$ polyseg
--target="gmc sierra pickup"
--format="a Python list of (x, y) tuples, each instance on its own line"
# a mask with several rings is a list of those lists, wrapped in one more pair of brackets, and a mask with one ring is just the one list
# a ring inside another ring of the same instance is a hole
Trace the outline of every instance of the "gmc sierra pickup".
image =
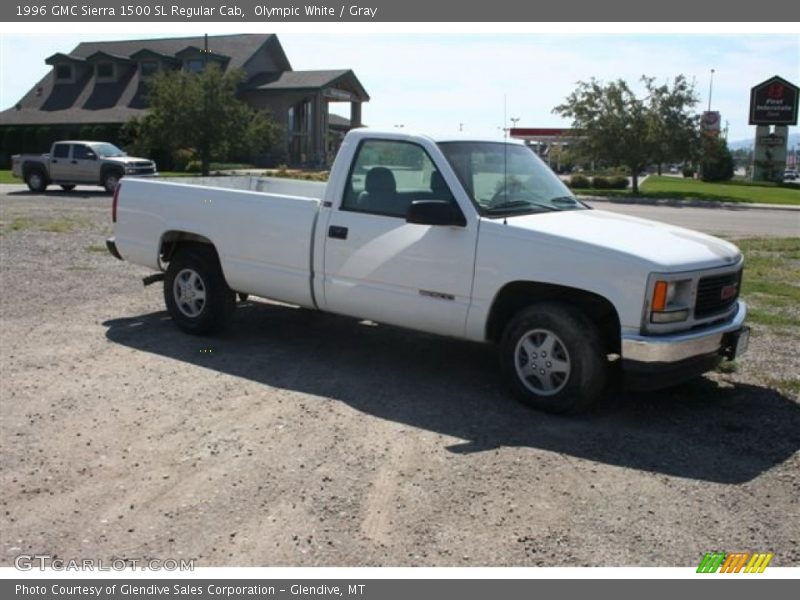
[(195, 335), (219, 331), (232, 317), (238, 292), (369, 320), (474, 341), (498, 343), (502, 369), (518, 397), (537, 408), (554, 412), (578, 412), (602, 396), (609, 372), (621, 370), (634, 387), (654, 387), (672, 384), (712, 369), (722, 357), (732, 358), (747, 348), (746, 306), (738, 297), (744, 259), (733, 244), (694, 231), (592, 209), (579, 202), (532, 150), (511, 141), (450, 139), (358, 129), (348, 134), (337, 156), (327, 184), (281, 181), (274, 193), (131, 179), (122, 180), (112, 200), (115, 235), (106, 242), (113, 255), (161, 272), (148, 280), (164, 279), (164, 298), (169, 313), (179, 329)]
[(24, 180), (32, 192), (44, 192), (49, 184), (57, 184), (67, 191), (71, 191), (77, 185), (100, 185), (109, 192), (113, 192), (122, 176), (157, 176), (155, 163), (148, 159), (127, 156), (122, 150), (109, 143), (88, 141), (59, 141), (52, 145), (50, 153), (41, 155), (25, 154), (12, 156), (12, 173), (16, 177)]

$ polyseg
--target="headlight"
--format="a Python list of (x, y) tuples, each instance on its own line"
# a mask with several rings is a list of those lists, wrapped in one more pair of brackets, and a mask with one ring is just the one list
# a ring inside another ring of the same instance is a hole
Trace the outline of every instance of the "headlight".
[(692, 279), (676, 280), (657, 279), (654, 283), (650, 303), (650, 322), (657, 324), (671, 323), (683, 321), (688, 318), (691, 304)]

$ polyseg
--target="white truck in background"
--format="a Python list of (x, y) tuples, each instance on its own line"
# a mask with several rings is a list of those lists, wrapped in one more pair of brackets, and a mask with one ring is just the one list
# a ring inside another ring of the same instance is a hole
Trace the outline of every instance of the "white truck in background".
[(747, 348), (746, 306), (739, 298), (743, 257), (733, 244), (695, 231), (592, 209), (579, 202), (541, 160), (525, 146), (511, 141), (449, 139), (361, 129), (349, 132), (337, 156), (327, 184), (284, 181), (281, 194), (132, 179), (121, 181), (113, 200), (114, 237), (106, 242), (112, 255), (160, 272), (167, 310), (178, 327), (190, 334), (210, 334), (228, 324), (239, 292), (296, 305), (467, 340), (496, 343), (508, 382), (521, 399), (539, 409), (562, 413), (583, 410), (601, 397), (611, 370), (621, 369), (632, 387), (663, 387), (709, 371), (724, 357), (733, 358)]

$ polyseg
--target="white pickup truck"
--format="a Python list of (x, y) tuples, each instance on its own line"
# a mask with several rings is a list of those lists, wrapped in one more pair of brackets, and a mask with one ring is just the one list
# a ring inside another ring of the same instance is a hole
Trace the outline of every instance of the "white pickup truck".
[(733, 358), (747, 348), (746, 305), (738, 299), (744, 258), (733, 244), (695, 231), (592, 209), (579, 202), (538, 157), (523, 145), (507, 141), (450, 139), (358, 129), (348, 134), (337, 156), (327, 184), (283, 180), (281, 194), (125, 178), (121, 181), (113, 200), (114, 237), (106, 242), (113, 256), (160, 271), (149, 280), (163, 279), (166, 308), (178, 327), (189, 334), (207, 334), (221, 329), (231, 318), (238, 293), (462, 339), (498, 343), (502, 367), (518, 397), (537, 408), (557, 413), (583, 410), (602, 396), (610, 372), (621, 370), (632, 387), (663, 387), (713, 369), (722, 357)]

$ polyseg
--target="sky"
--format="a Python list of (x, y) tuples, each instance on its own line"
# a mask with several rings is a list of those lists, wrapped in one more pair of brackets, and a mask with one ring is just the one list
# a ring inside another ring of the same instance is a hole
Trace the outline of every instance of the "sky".
[[(575, 82), (593, 77), (607, 82), (621, 78), (634, 85), (644, 74), (663, 82), (681, 73), (695, 80), (701, 99), (698, 112), (708, 107), (711, 68), (713, 74), (712, 109), (720, 112), (729, 129), (729, 141), (754, 137), (754, 128), (746, 123), (750, 88), (776, 74), (800, 85), (800, 35), (673, 34), (479, 34), (364, 34), (360, 33), (322, 34), (283, 33), (278, 36), (295, 70), (352, 68), (372, 98), (363, 108), (363, 121), (371, 127), (388, 129), (402, 125), (404, 129), (439, 135), (462, 131), (479, 135), (499, 135), (503, 126), (511, 126), (511, 118), (519, 119), (518, 127), (566, 127), (569, 123), (551, 112), (575, 87)], [(10, 35), (0, 34), (0, 110), (12, 106), (48, 71), (44, 59), (55, 52), (67, 52), (81, 41), (168, 36), (162, 35), (45, 34)], [(331, 112), (349, 116), (349, 104), (331, 104)], [(214, 34), (227, 33), (217, 24)]]

